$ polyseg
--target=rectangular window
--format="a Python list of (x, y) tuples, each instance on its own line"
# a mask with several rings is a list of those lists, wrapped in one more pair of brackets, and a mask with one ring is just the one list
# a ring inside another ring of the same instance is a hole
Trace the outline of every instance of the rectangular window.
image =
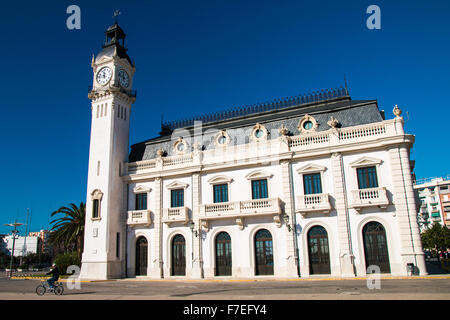
[(378, 186), (376, 167), (367, 167), (363, 168), (357, 168), (358, 184), (359, 189), (373, 188), (377, 188)]
[(322, 193), (321, 181), (321, 177), (320, 173), (315, 173), (317, 174), (311, 174), (303, 175), (304, 190), (304, 194), (318, 194)]
[(120, 234), (118, 231), (116, 234), (116, 257), (119, 258), (120, 256)]
[(222, 184), (218, 185), (214, 185), (213, 187), (214, 195), (214, 203), (224, 202), (228, 202), (228, 184)]
[(252, 183), (252, 199), (259, 199), (268, 198), (267, 181), (267, 179), (264, 179), (260, 180), (253, 180)]
[(99, 201), (98, 199), (94, 199), (93, 201), (92, 218), (98, 218), (99, 216)]
[(137, 196), (136, 197), (135, 210), (147, 210), (147, 193), (139, 193), (135, 195)]
[(183, 207), (184, 205), (184, 189), (178, 189), (174, 190), (171, 190), (171, 207)]

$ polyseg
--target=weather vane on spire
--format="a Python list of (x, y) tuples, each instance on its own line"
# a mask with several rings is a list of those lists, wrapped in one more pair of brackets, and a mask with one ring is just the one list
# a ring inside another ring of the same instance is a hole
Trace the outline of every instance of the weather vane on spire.
[(115, 10), (114, 12), (114, 16), (115, 22), (117, 25), (118, 20), (118, 16), (122, 13), (118, 10)]

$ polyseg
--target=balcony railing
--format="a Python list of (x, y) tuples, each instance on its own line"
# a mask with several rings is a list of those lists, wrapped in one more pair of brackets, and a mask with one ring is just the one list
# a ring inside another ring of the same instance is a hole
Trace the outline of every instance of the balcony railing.
[(176, 222), (180, 222), (187, 223), (189, 220), (189, 211), (188, 207), (175, 207), (173, 208), (164, 208), (163, 211), (163, 215), (162, 222), (170, 225), (172, 223)]
[(152, 173), (176, 169), (189, 169), (194, 166), (209, 165), (244, 162), (255, 157), (255, 154), (262, 156), (277, 156), (281, 151), (286, 152), (291, 151), (295, 152), (308, 151), (308, 152), (335, 147), (350, 145), (364, 141), (365, 142), (375, 141), (391, 137), (393, 138), (404, 134), (397, 131), (395, 119), (370, 124), (357, 126), (347, 128), (333, 129), (312, 133), (295, 135), (287, 138), (288, 144), (285, 143), (287, 139), (270, 139), (259, 143), (256, 151), (261, 153), (248, 152), (250, 147), (257, 147), (247, 144), (227, 145), (226, 154), (215, 149), (197, 150), (197, 152), (192, 152), (180, 155), (158, 157), (155, 150), (154, 158), (146, 160), (128, 163), (128, 174)]
[[(117, 79), (114, 83), (110, 83), (108, 87), (105, 87), (105, 89), (101, 88), (101, 90), (105, 90), (118, 91), (127, 95), (131, 98), (136, 98), (137, 94), (137, 92), (136, 90), (126, 89), (121, 86), (118, 81)], [(94, 90), (92, 85), (88, 85), (88, 96), (91, 95), (95, 95), (97, 92)]]
[(351, 206), (358, 211), (366, 207), (379, 207), (385, 209), (389, 205), (389, 201), (387, 195), (387, 191), (385, 187), (381, 187), (377, 188), (371, 188), (355, 190), (352, 191), (353, 202), (352, 202)]
[(152, 223), (150, 214), (150, 210), (135, 210), (133, 211), (128, 211), (128, 215), (127, 224), (130, 225), (149, 225)]
[(304, 216), (306, 216), (306, 214), (315, 212), (318, 213), (329, 213), (331, 210), (331, 205), (329, 199), (329, 194), (325, 193), (320, 194), (315, 194), (301, 195), (297, 196), (297, 211)]
[(228, 218), (237, 218), (237, 223), (243, 228), (243, 218), (252, 216), (275, 215), (274, 220), (279, 224), (279, 216), (281, 213), (281, 202), (279, 198), (268, 198), (266, 199), (258, 199), (242, 201), (207, 204), (201, 205), (200, 210), (200, 220), (202, 220), (202, 225), (207, 229), (207, 221)]

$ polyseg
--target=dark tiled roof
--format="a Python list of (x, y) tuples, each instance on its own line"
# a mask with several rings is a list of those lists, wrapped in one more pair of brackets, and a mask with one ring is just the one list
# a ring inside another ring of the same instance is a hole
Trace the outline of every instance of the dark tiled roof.
[[(270, 132), (276, 132), (283, 125), (289, 130), (290, 135), (297, 135), (298, 131), (297, 127), (300, 120), (305, 114), (312, 115), (318, 123), (317, 131), (329, 130), (328, 122), (332, 116), (338, 120), (341, 127), (349, 127), (383, 121), (383, 117), (378, 108), (376, 100), (351, 100), (350, 97), (336, 99), (332, 101), (321, 102), (305, 105), (247, 115), (238, 119), (230, 119), (202, 124), (204, 150), (208, 150), (214, 147), (213, 140), (215, 137), (216, 133), (206, 133), (214, 129), (219, 130), (226, 129), (231, 139), (237, 138), (233, 136), (233, 130), (238, 129), (243, 129), (250, 134), (253, 127), (256, 123), (262, 124)], [(131, 151), (129, 155), (129, 162), (132, 162), (151, 159), (156, 157), (156, 151), (161, 148), (165, 150), (168, 155), (173, 155), (173, 141), (171, 141), (171, 134), (167, 134), (131, 146)], [(182, 129), (189, 131), (192, 137), (194, 132), (193, 125)]]

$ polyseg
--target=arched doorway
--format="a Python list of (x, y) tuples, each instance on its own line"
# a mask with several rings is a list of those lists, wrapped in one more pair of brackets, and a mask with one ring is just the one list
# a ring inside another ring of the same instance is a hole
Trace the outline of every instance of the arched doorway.
[(328, 236), (326, 230), (321, 226), (313, 226), (308, 232), (308, 244), (309, 262), (310, 274), (330, 274), (330, 264), (329, 251)]
[(215, 276), (232, 276), (232, 259), (231, 238), (227, 232), (221, 232), (216, 236), (215, 245), (215, 259), (216, 265)]
[(273, 245), (272, 236), (270, 232), (265, 229), (261, 229), (256, 233), (254, 238), (255, 242), (255, 275), (273, 275), (274, 273)]
[(185, 238), (181, 234), (177, 234), (172, 241), (172, 257), (171, 261), (172, 267), (172, 276), (186, 276), (186, 247)]
[(366, 224), (363, 229), (364, 254), (365, 256), (366, 268), (372, 265), (375, 265), (379, 267), (381, 273), (390, 273), (390, 265), (387, 244), (386, 235), (385, 230), (382, 224), (373, 221)]
[(138, 276), (147, 275), (148, 257), (148, 246), (147, 239), (142, 236), (137, 239), (136, 244), (136, 257), (135, 270), (135, 274)]

